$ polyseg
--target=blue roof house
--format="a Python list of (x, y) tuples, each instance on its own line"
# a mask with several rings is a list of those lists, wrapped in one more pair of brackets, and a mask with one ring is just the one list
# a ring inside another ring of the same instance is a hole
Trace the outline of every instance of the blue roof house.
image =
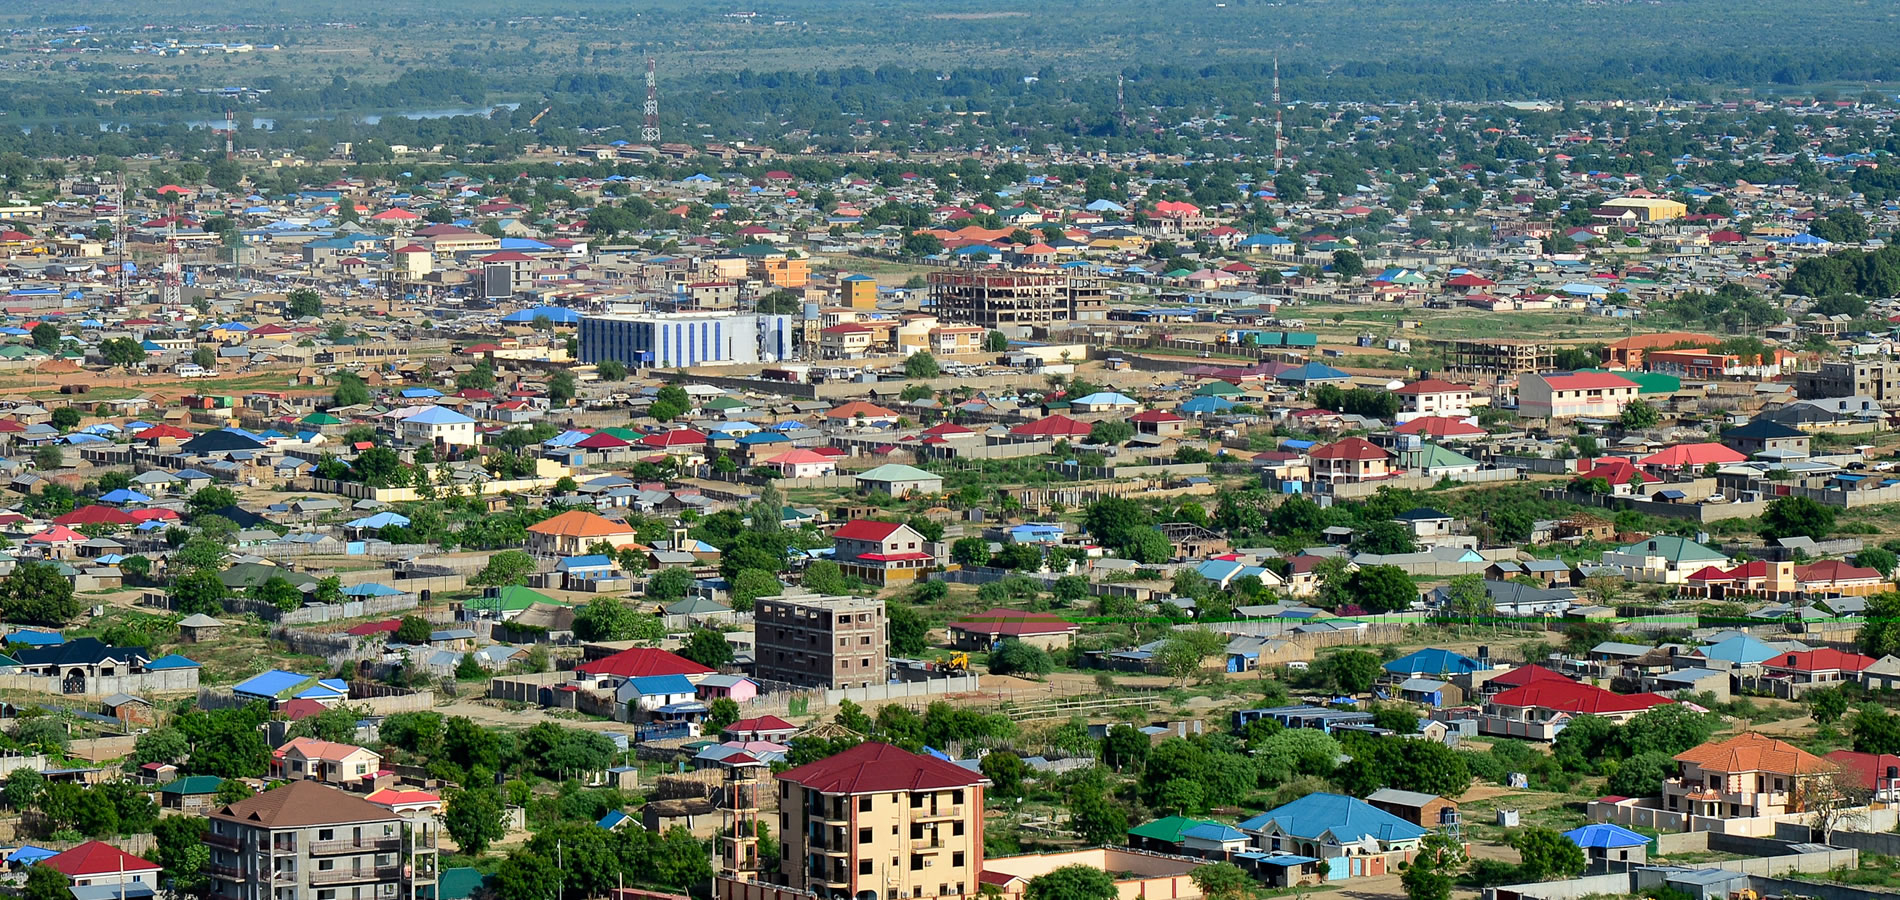
[(1315, 793), (1238, 823), (1241, 830), (1255, 836), (1254, 846), (1276, 852), (1281, 851), (1328, 860), (1327, 881), (1386, 874), (1384, 853), (1415, 849), (1428, 830), (1355, 798), (1331, 793)]
[(650, 717), (663, 706), (695, 700), (697, 696), (696, 688), (686, 676), (681, 674), (669, 674), (629, 678), (616, 692), (616, 699), (628, 707), (630, 712), (637, 710)]
[(1581, 826), (1562, 835), (1579, 846), (1591, 860), (1610, 860), (1640, 864), (1645, 862), (1650, 838), (1612, 823), (1598, 823)]
[(1384, 664), (1384, 669), (1389, 673), (1402, 676), (1422, 676), (1426, 675), (1443, 676), (1472, 673), (1487, 668), (1476, 660), (1453, 651), (1434, 648), (1426, 648), (1398, 658)]

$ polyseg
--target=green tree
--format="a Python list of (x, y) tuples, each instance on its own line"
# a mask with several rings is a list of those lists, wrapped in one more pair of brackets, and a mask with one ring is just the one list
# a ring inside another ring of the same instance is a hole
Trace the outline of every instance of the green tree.
[(594, 597), (576, 613), (574, 624), (576, 636), (588, 641), (627, 640), (654, 641), (664, 637), (665, 628), (656, 617), (642, 613), (613, 597)]
[(333, 406), (352, 406), (369, 404), (371, 397), (366, 382), (356, 373), (345, 370), (338, 372), (332, 394)]
[(1008, 338), (1001, 331), (991, 330), (985, 336), (983, 347), (986, 353), (1005, 353), (1008, 348)]
[(203, 614), (215, 616), (224, 612), (223, 602), (229, 595), (229, 591), (215, 571), (208, 568), (196, 568), (175, 579), (169, 589), (174, 610), (181, 615)]
[(285, 308), (288, 316), (294, 318), (317, 317), (322, 315), (322, 301), (316, 291), (306, 288), (291, 290), (286, 296)]
[(42, 321), (34, 326), (30, 333), (30, 340), (34, 347), (42, 351), (50, 353), (58, 349), (61, 341), (61, 333), (57, 326), (49, 322)]
[(734, 657), (734, 650), (721, 632), (702, 628), (694, 631), (679, 652), (679, 655), (709, 668), (718, 669), (730, 664)]
[(208, 829), (208, 819), (195, 816), (168, 816), (157, 820), (152, 831), (156, 840), (156, 857), (153, 861), (163, 866), (165, 877), (170, 880), (174, 889), (186, 893), (196, 893), (202, 890), (207, 881), (201, 870), (209, 860), (209, 849), (204, 842), (204, 836)]
[(941, 373), (941, 368), (934, 355), (927, 351), (919, 351), (906, 358), (903, 368), (905, 375), (910, 378), (926, 379), (938, 377)]
[(718, 732), (740, 719), (742, 713), (736, 702), (727, 697), (720, 697), (715, 699), (709, 704), (707, 722), (712, 732)]
[(1825, 687), (1809, 691), (1802, 699), (1808, 709), (1810, 717), (1818, 724), (1831, 725), (1839, 721), (1847, 711), (1850, 704), (1847, 696), (1839, 687)]
[(1378, 654), (1361, 650), (1343, 650), (1329, 655), (1320, 661), (1318, 671), (1339, 689), (1350, 694), (1359, 694), (1370, 690), (1383, 670)]
[(1541, 881), (1574, 877), (1585, 869), (1587, 862), (1582, 850), (1578, 845), (1554, 830), (1540, 827), (1528, 827), (1511, 833), (1511, 843), (1517, 849), (1522, 860), (1519, 869), (1520, 876), (1531, 881)]
[(597, 377), (604, 381), (611, 382), (619, 382), (625, 380), (628, 374), (628, 367), (620, 361), (611, 359), (598, 362), (595, 367)]
[(1379, 521), (1363, 529), (1353, 537), (1351, 548), (1354, 552), (1378, 555), (1390, 555), (1412, 553), (1418, 549), (1414, 534), (1410, 528), (1396, 521)]
[[(33, 454), (34, 465), (37, 470), (44, 471), (49, 471), (61, 468), (64, 463), (63, 454), (59, 446), (52, 444), (46, 444), (36, 449)], [(66, 489), (61, 484), (59, 488)]]
[(510, 586), (524, 583), (528, 575), (534, 571), (535, 563), (533, 557), (519, 550), (505, 550), (492, 555), (486, 565), (469, 580), (470, 585), (485, 586)]
[(1365, 265), (1362, 257), (1354, 251), (1341, 249), (1334, 252), (1332, 256), (1332, 266), (1335, 273), (1345, 278), (1357, 278), (1365, 273)]
[(1805, 536), (1818, 540), (1825, 539), (1834, 529), (1836, 513), (1833, 509), (1807, 497), (1799, 496), (1784, 496), (1772, 501), (1762, 515), (1760, 533), (1765, 540), (1772, 542), (1786, 537)]
[(1022, 796), (1023, 783), (1030, 769), (1018, 754), (1005, 750), (993, 750), (981, 760), (979, 767), (983, 775), (991, 780), (992, 786), (988, 791), (998, 797), (1013, 798)]
[(52, 866), (30, 866), (27, 870), (27, 876), (21, 896), (26, 900), (71, 900), (72, 896), (69, 890), (71, 883), (68, 877)]
[(914, 608), (903, 603), (891, 602), (887, 604), (887, 627), (890, 652), (900, 656), (911, 657), (920, 656), (928, 647), (929, 625)]
[(1360, 606), (1373, 613), (1383, 613), (1408, 609), (1419, 597), (1417, 587), (1403, 569), (1390, 565), (1373, 565), (1360, 568), (1348, 577), (1348, 591)]
[(253, 590), (252, 595), (258, 600), (272, 605), (281, 610), (288, 611), (300, 608), (305, 600), (303, 592), (282, 575), (273, 575)]
[(1854, 561), (1857, 566), (1872, 568), (1880, 572), (1883, 578), (1891, 578), (1897, 565), (1900, 565), (1900, 557), (1892, 551), (1882, 547), (1866, 547), (1855, 554)]
[(398, 629), (392, 634), (395, 641), (406, 644), (419, 645), (428, 643), (435, 628), (428, 620), (418, 615), (405, 615), (400, 618)]
[(778, 289), (761, 296), (755, 303), (755, 309), (758, 313), (770, 315), (798, 315), (802, 310), (803, 302), (799, 295), (789, 290)]
[(188, 509), (194, 517), (212, 514), (236, 506), (238, 501), (236, 494), (233, 490), (219, 486), (209, 486), (195, 491), (188, 501)]
[(69, 406), (58, 408), (52, 411), (50, 420), (52, 425), (62, 432), (68, 432), (79, 425), (82, 420), (81, 412), (77, 409)]
[[(1079, 864), (1063, 866), (1029, 880), (1024, 889), (1023, 900), (1117, 900), (1118, 890), (1113, 877), (1101, 868)], [(50, 897), (45, 898), (28, 896), (28, 900), (58, 900)]]
[(574, 375), (566, 370), (556, 371), (549, 379), (547, 386), (547, 394), (550, 401), (557, 405), (564, 405), (576, 397), (576, 381)]
[(1101, 759), (1103, 763), (1118, 772), (1139, 767), (1145, 761), (1150, 745), (1148, 738), (1132, 726), (1124, 723), (1112, 726), (1103, 740)]
[(980, 537), (963, 537), (953, 542), (951, 548), (951, 559), (962, 566), (969, 567), (985, 566), (989, 564), (991, 554), (988, 547), (988, 541)]
[(1639, 797), (1661, 796), (1665, 779), (1676, 774), (1678, 765), (1670, 754), (1659, 751), (1647, 751), (1619, 762), (1614, 773), (1609, 778), (1606, 788), (1609, 792), (1620, 796)]
[(103, 360), (110, 365), (119, 366), (129, 369), (145, 360), (147, 353), (139, 341), (129, 337), (117, 337), (103, 340), (99, 343), (98, 349)]
[(454, 678), (459, 681), (474, 681), (486, 677), (487, 672), (472, 653), (463, 653), (453, 672)]
[(1252, 897), (1257, 883), (1247, 872), (1231, 862), (1222, 861), (1199, 866), (1189, 876), (1206, 900), (1245, 900)]
[(1900, 593), (1888, 591), (1868, 597), (1862, 625), (1857, 634), (1857, 642), (1861, 652), (1877, 659), (1889, 655), (1900, 655)]
[(1095, 444), (1122, 445), (1136, 436), (1134, 426), (1124, 421), (1104, 420), (1093, 425), (1087, 438), (1088, 443)]
[(818, 560), (809, 564), (803, 574), (802, 583), (806, 590), (823, 595), (836, 595), (850, 593), (851, 587), (838, 564), (829, 560)]
[(493, 788), (477, 788), (451, 790), (445, 800), (443, 811), (443, 827), (456, 842), (462, 853), (478, 857), (494, 842), (506, 835), (501, 798)]
[(1420, 844), (1417, 854), (1410, 862), (1403, 865), (1401, 884), (1409, 900), (1450, 900), (1454, 878), (1467, 862), (1462, 846), (1442, 832), (1427, 834)]
[(750, 611), (757, 598), (775, 596), (783, 593), (784, 588), (773, 573), (760, 569), (743, 569), (738, 572), (731, 581), (729, 591), (733, 608), (741, 612)]
[(1661, 415), (1644, 400), (1632, 400), (1624, 406), (1619, 419), (1620, 426), (1626, 430), (1638, 430), (1656, 427), (1661, 421)]
[(646, 598), (667, 602), (684, 598), (693, 586), (695, 579), (689, 570), (678, 567), (669, 567), (654, 574), (648, 581), (645, 591)]
[(1126, 840), (1129, 826), (1127, 812), (1122, 805), (1116, 802), (1100, 784), (1086, 781), (1070, 795), (1071, 826), (1085, 845), (1119, 845)]
[(11, 574), (0, 580), (0, 614), (9, 623), (54, 626), (64, 626), (79, 614), (81, 605), (74, 595), (71, 584), (53, 564), (28, 561), (19, 564)]
[(1054, 662), (1047, 651), (1037, 646), (1013, 639), (1005, 639), (999, 648), (989, 655), (989, 669), (993, 674), (1002, 675), (1017, 674), (1044, 675), (1054, 670)]

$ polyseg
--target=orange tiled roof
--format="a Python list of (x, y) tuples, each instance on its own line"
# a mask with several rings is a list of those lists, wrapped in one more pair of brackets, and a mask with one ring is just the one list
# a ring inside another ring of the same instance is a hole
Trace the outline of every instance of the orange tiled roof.
[(1674, 756), (1676, 761), (1694, 764), (1707, 771), (1727, 773), (1762, 772), (1789, 775), (1812, 774), (1836, 770), (1836, 765), (1787, 743), (1753, 733), (1745, 733), (1723, 741), (1704, 744)]

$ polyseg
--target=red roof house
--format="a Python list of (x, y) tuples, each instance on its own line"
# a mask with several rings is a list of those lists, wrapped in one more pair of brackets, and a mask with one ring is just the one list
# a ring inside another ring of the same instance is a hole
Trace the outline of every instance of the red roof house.
[(714, 673), (712, 669), (668, 651), (652, 648), (632, 648), (612, 655), (576, 666), (575, 671), (590, 675), (629, 678), (676, 674), (695, 676)]
[(107, 885), (139, 883), (157, 888), (161, 867), (157, 864), (127, 853), (114, 846), (101, 841), (93, 840), (40, 861), (36, 865), (45, 866), (68, 876), (75, 886), (86, 886), (97, 882)]
[(914, 754), (887, 743), (867, 742), (824, 759), (778, 773), (775, 778), (821, 793), (850, 795), (964, 788), (979, 789), (984, 779), (982, 774), (934, 757)]

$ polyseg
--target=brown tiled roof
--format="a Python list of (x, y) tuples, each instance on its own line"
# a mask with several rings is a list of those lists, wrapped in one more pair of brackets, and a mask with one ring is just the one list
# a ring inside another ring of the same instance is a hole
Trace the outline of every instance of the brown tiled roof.
[(1723, 741), (1704, 744), (1677, 755), (1675, 760), (1694, 764), (1707, 771), (1726, 773), (1763, 772), (1790, 775), (1813, 774), (1837, 770), (1834, 764), (1790, 744), (1753, 733), (1745, 733)]
[(210, 817), (253, 826), (269, 828), (284, 828), (343, 823), (398, 820), (399, 816), (389, 810), (354, 795), (310, 781), (292, 781), (291, 783), (215, 810)]

